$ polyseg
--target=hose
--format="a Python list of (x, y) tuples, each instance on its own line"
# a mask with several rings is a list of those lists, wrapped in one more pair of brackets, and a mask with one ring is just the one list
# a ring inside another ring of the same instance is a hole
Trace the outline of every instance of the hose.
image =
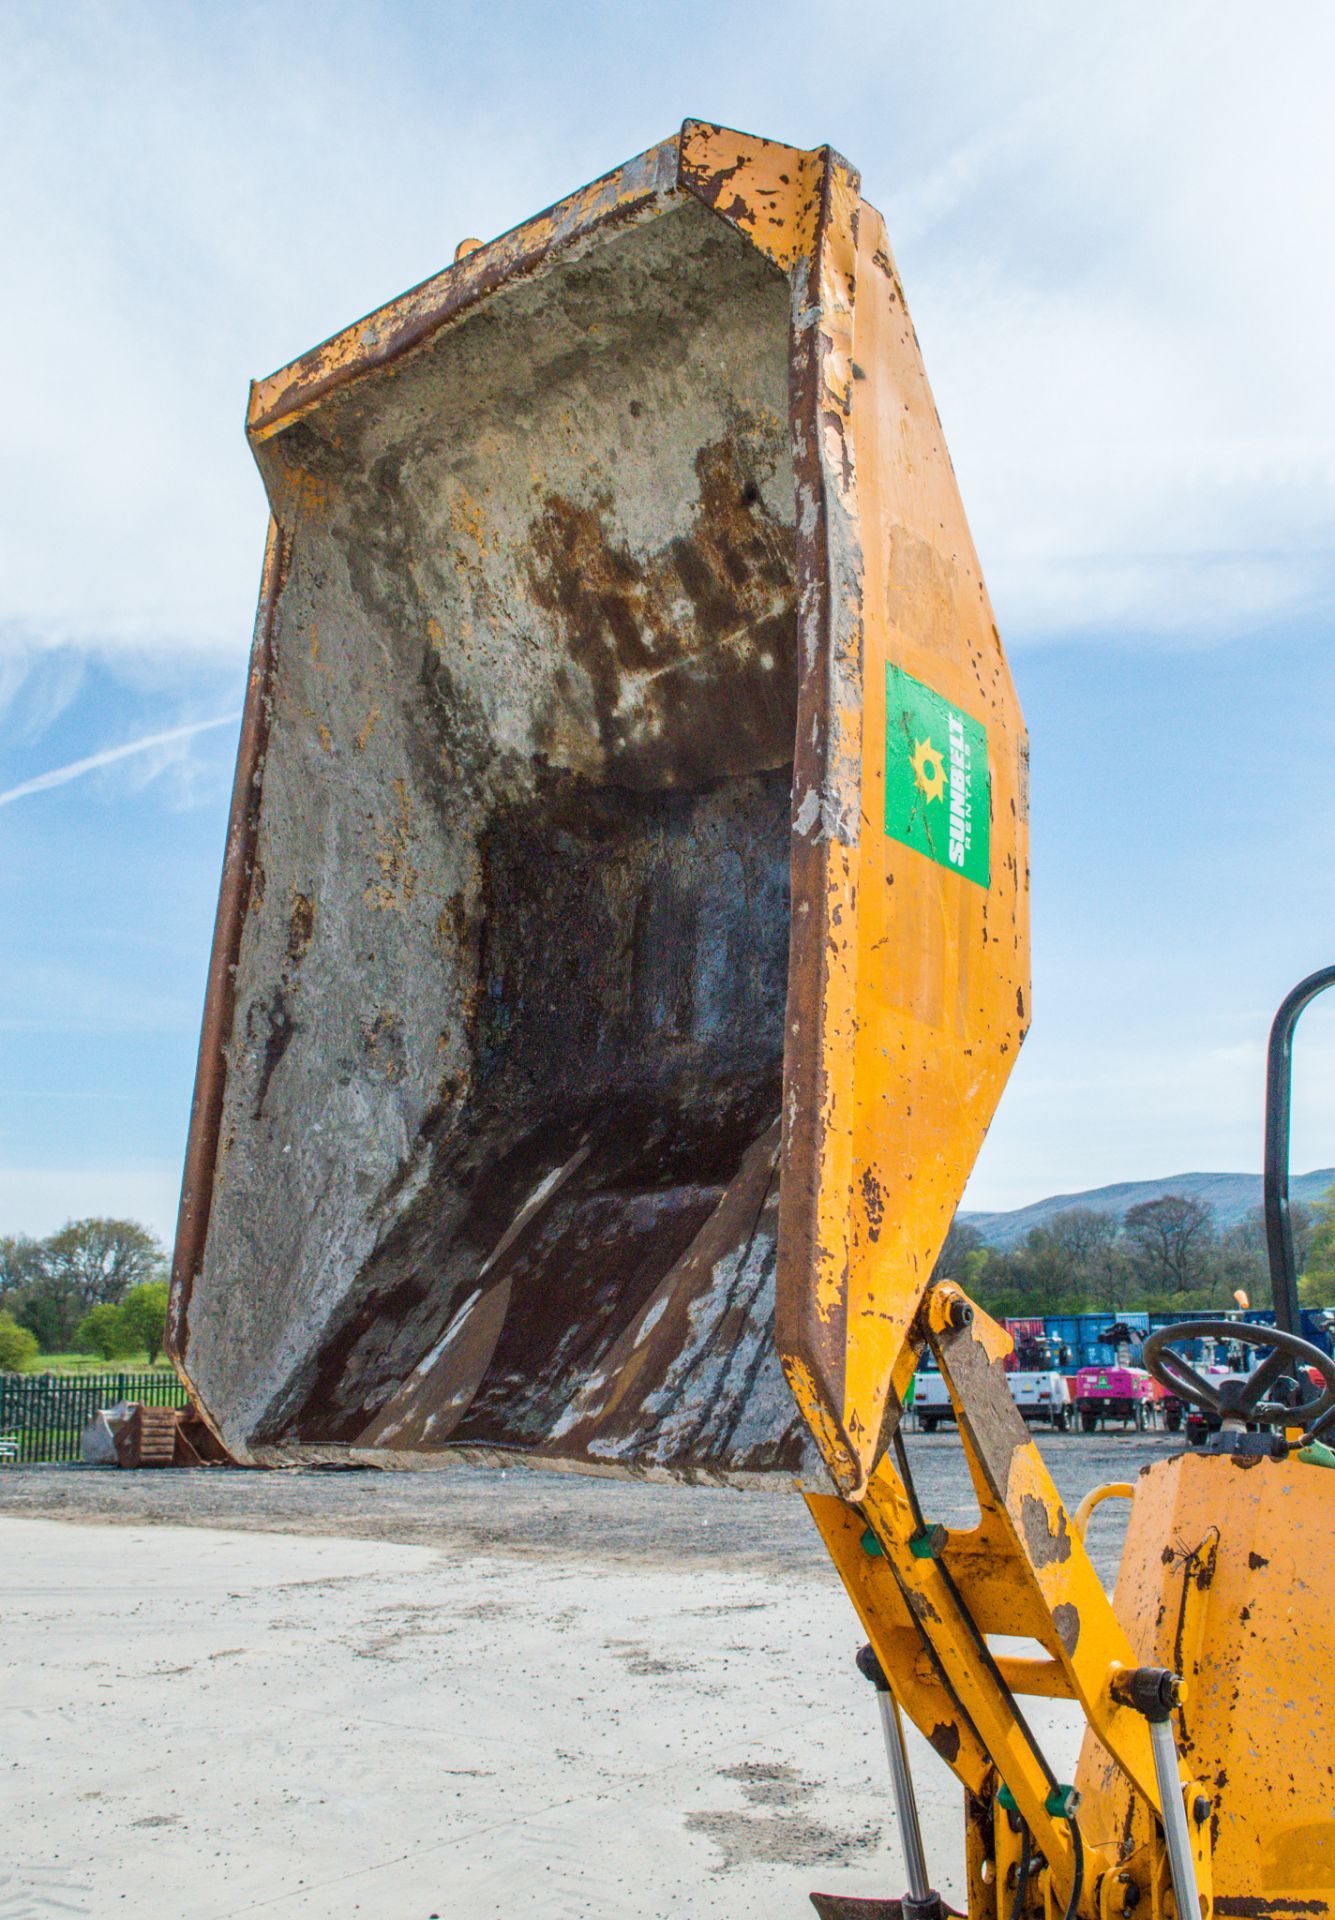
[(1020, 1920), (1028, 1885), (1032, 1860), (1032, 1838), (1027, 1822), (1023, 1826), (1021, 1854), (1017, 1875), (1015, 1894), (1009, 1911), (1009, 1920)]
[(1071, 1891), (1063, 1915), (1063, 1920), (1074, 1920), (1083, 1891), (1084, 1867), (1083, 1843), (1078, 1822), (1073, 1814), (1067, 1817), (1071, 1837), (1073, 1854), (1073, 1874)]

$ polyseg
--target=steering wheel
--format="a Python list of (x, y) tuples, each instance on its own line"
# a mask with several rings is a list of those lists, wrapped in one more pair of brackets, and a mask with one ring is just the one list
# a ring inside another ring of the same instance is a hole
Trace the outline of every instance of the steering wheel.
[[(1223, 1320), (1206, 1320), (1173, 1324), (1155, 1331), (1144, 1342), (1140, 1360), (1155, 1380), (1178, 1397), (1220, 1417), (1274, 1427), (1308, 1426), (1335, 1407), (1335, 1361), (1314, 1344), (1281, 1328)], [(1175, 1342), (1204, 1337), (1238, 1342), (1244, 1345), (1271, 1349), (1269, 1356), (1245, 1380), (1212, 1382), (1204, 1379), (1183, 1356), (1170, 1350)], [(1318, 1370), (1325, 1388), (1292, 1404), (1266, 1397), (1289, 1359)]]

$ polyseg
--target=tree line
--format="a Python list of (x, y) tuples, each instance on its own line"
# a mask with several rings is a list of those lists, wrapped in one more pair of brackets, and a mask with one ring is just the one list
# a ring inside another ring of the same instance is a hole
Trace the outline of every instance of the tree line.
[[(1096, 1310), (1114, 1316), (1133, 1310), (1229, 1309), (1243, 1291), (1252, 1307), (1271, 1306), (1262, 1209), (1220, 1232), (1208, 1207), (1190, 1195), (1168, 1194), (1114, 1214), (1079, 1206), (1056, 1213), (1009, 1250), (990, 1247), (967, 1221), (954, 1221), (935, 1270), (959, 1281), (982, 1307), (999, 1319)], [(156, 1236), (134, 1220), (90, 1218), (71, 1222), (44, 1239), (0, 1235), (0, 1369), (24, 1369), (45, 1354), (84, 1352), (110, 1361), (143, 1353), (152, 1365), (162, 1348), (168, 1297), (166, 1253)], [(1334, 1186), (1314, 1208), (1295, 1203), (1291, 1209), (1301, 1297), (1306, 1306), (1335, 1306), (1335, 1190)]]
[(87, 1353), (110, 1361), (145, 1354), (152, 1365), (163, 1347), (168, 1295), (166, 1255), (158, 1237), (135, 1221), (97, 1217), (72, 1221), (44, 1239), (0, 1235), (0, 1369), (20, 1370), (36, 1363), (43, 1354)]
[[(1190, 1195), (1168, 1194), (1133, 1206), (1120, 1215), (1083, 1207), (1070, 1207), (1031, 1229), (1016, 1247), (1004, 1250), (988, 1245), (966, 1220), (953, 1222), (936, 1271), (957, 1280), (985, 1310), (999, 1319), (1097, 1310), (1115, 1316), (1133, 1310), (1232, 1309), (1241, 1290), (1252, 1307), (1272, 1306), (1263, 1212), (1259, 1206), (1231, 1228), (1219, 1230), (1209, 1207)], [(1291, 1213), (1302, 1303), (1314, 1306), (1335, 1305), (1335, 1191), (1335, 1186), (1312, 1208), (1294, 1202)]]

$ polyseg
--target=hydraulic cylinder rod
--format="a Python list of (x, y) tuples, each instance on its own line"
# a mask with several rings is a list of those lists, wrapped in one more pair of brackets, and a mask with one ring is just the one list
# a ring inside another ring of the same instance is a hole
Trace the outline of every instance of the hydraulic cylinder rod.
[(914, 1789), (899, 1710), (883, 1670), (870, 1644), (856, 1656), (859, 1669), (875, 1688), (902, 1840), (910, 1894), (902, 1904), (905, 1920), (935, 1920), (941, 1913), (940, 1897), (930, 1885)]
[(1148, 1724), (1172, 1886), (1180, 1920), (1196, 1920), (1201, 1910), (1195, 1864), (1183, 1796), (1178, 1755), (1172, 1728), (1171, 1714), (1186, 1694), (1180, 1676), (1167, 1669), (1146, 1667), (1124, 1671), (1116, 1676), (1111, 1689), (1115, 1698), (1141, 1712)]
[(1162, 1809), (1163, 1824), (1171, 1877), (1180, 1920), (1194, 1920), (1200, 1912), (1196, 1873), (1180, 1779), (1177, 1751), (1170, 1720), (1166, 1717), (1161, 1720), (1150, 1719), (1150, 1737)]

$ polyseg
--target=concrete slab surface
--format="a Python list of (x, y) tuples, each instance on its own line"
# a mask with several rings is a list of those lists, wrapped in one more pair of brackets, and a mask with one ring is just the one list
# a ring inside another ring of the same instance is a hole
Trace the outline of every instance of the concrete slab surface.
[[(132, 1913), (146, 1920), (352, 1920), (477, 1920), (524, 1915), (642, 1920), (801, 1920), (810, 1888), (883, 1895), (904, 1890), (874, 1701), (851, 1664), (861, 1634), (836, 1578), (810, 1543), (800, 1501), (688, 1489), (597, 1485), (552, 1475), (290, 1476), (15, 1472), (0, 1479), (0, 1600), (4, 1624), (0, 1759), (8, 1850), (0, 1861), (0, 1920)], [(958, 1788), (935, 1756), (913, 1736), (927, 1844), (943, 1891), (959, 1893), (962, 1843)], [(437, 1512), (434, 1544), (317, 1534), (318, 1517), (344, 1532), (383, 1501)], [(253, 1513), (275, 1499), (306, 1532), (169, 1523), (169, 1510), (243, 1500), (250, 1487)], [(1035, 1701), (1033, 1717), (1062, 1778), (1071, 1776), (1079, 1734), (1069, 1708)], [(946, 1518), (955, 1474), (941, 1441), (917, 1444)], [(1092, 1477), (1125, 1478), (1148, 1448), (1137, 1441)], [(489, 1508), (496, 1545), (484, 1545), (471, 1526)], [(612, 1510), (611, 1536), (578, 1521)], [(1113, 1525), (1099, 1553), (1110, 1572), (1118, 1536)], [(157, 1523), (131, 1517), (148, 1500)], [(53, 1500), (66, 1517), (37, 1517)]]

